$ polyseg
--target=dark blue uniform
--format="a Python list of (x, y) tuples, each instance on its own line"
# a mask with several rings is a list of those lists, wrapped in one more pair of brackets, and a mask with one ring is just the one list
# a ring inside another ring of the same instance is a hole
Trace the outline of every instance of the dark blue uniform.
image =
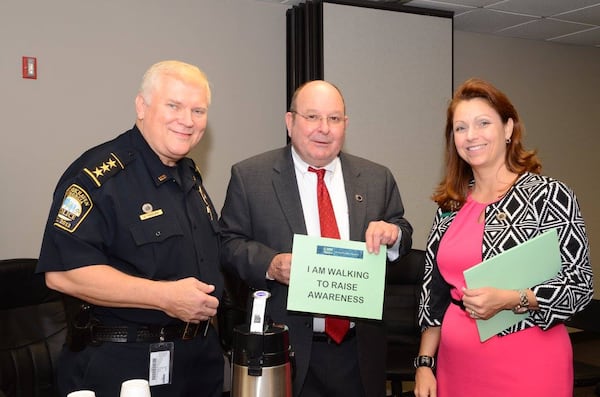
[[(146, 142), (138, 129), (134, 127), (116, 138), (89, 150), (73, 163), (62, 176), (56, 188), (46, 228), (38, 265), (38, 272), (64, 271), (95, 264), (107, 264), (127, 274), (155, 280), (176, 280), (192, 276), (216, 287), (214, 295), (221, 299), (223, 283), (219, 267), (219, 232), (216, 212), (202, 185), (201, 177), (193, 161), (187, 158), (181, 159), (176, 167), (165, 166)], [(77, 389), (93, 389), (98, 397), (117, 397), (122, 380), (136, 378), (148, 379), (150, 343), (135, 342), (135, 326), (165, 327), (176, 327), (183, 323), (157, 310), (93, 306), (92, 314), (103, 326), (127, 326), (133, 330), (133, 341), (124, 343), (103, 342), (98, 346), (87, 346), (82, 352), (73, 352), (65, 347), (58, 368), (60, 395)], [(191, 341), (174, 338), (173, 368), (171, 384), (151, 387), (152, 396), (183, 396), (188, 395), (221, 396), (223, 376), (223, 355), (215, 332), (211, 326), (205, 338), (200, 331)]]

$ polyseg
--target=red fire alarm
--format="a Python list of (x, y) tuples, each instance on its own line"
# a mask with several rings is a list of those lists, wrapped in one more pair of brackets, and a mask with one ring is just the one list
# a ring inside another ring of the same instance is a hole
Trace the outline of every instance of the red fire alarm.
[(22, 77), (28, 79), (37, 79), (37, 59), (34, 57), (23, 56), (22, 59)]

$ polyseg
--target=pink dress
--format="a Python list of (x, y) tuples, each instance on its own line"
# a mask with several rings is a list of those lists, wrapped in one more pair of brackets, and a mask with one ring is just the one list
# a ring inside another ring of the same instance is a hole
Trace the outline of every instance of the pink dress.
[[(440, 343), (438, 351), (437, 372), (438, 397), (516, 397), (520, 396), (535, 397), (569, 397), (573, 395), (572, 350), (566, 326), (560, 324), (544, 332), (537, 326), (502, 337), (495, 336), (482, 343), (479, 338), (475, 320), (455, 304), (450, 304), (442, 322)], [(487, 205), (474, 201), (469, 197), (440, 242), (437, 259), (441, 274), (452, 287), (452, 299), (460, 300), (462, 296), (461, 290), (465, 285), (462, 271), (482, 261), (481, 251), (484, 225), (478, 220)]]

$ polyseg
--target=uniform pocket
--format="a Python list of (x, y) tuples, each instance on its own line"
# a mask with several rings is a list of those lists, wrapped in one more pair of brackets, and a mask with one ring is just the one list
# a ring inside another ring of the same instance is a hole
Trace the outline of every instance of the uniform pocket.
[(175, 221), (171, 219), (168, 219), (163, 216), (158, 218), (146, 220), (131, 226), (130, 230), (135, 243), (138, 246), (154, 243), (159, 243), (176, 236), (183, 236), (183, 232), (179, 224)]

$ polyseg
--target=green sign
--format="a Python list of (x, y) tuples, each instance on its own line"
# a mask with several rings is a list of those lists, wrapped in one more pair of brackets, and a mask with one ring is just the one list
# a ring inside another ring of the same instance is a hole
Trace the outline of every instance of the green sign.
[(379, 254), (370, 254), (366, 249), (366, 243), (301, 235), (295, 234), (292, 252), (292, 263), (288, 295), (287, 309), (318, 314), (325, 314), (374, 319), (381, 319), (382, 315), (386, 267), (386, 247), (382, 245)]

